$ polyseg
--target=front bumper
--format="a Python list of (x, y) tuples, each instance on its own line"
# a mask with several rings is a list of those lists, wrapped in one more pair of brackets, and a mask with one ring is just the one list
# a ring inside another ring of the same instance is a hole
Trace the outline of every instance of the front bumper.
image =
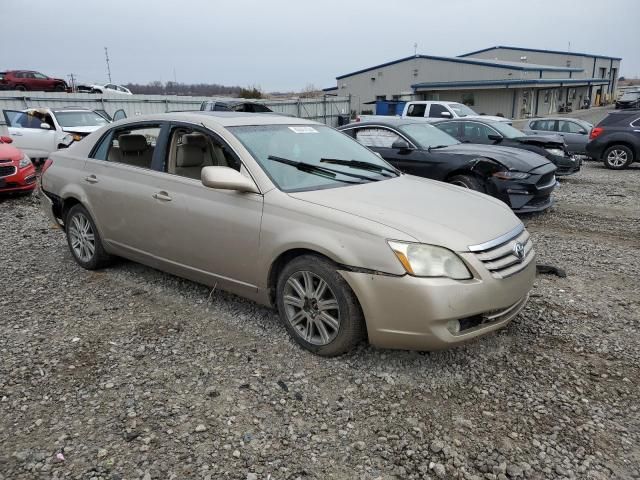
[[(437, 350), (463, 343), (507, 325), (524, 308), (535, 277), (535, 258), (531, 259), (526, 267), (515, 275), (502, 279), (494, 278), (473, 253), (462, 253), (461, 256), (474, 275), (474, 279), (462, 281), (440, 278), (420, 278), (407, 275), (393, 276), (347, 271), (340, 272), (351, 287), (359, 300), (365, 316), (370, 343), (379, 347), (418, 350)], [(448, 327), (452, 322), (472, 326), (454, 334)]]
[(29, 192), (34, 190), (37, 185), (37, 178), (35, 169), (33, 166), (29, 166), (21, 169), (14, 167), (16, 171), (14, 174), (0, 177), (0, 193), (6, 193)]
[(582, 163), (582, 159), (576, 156), (563, 156), (549, 155), (548, 159), (555, 164), (557, 168), (556, 172), (556, 176), (564, 176), (573, 174), (581, 170)]
[(539, 175), (533, 175), (527, 179), (521, 180), (504, 180), (492, 179), (492, 185), (493, 195), (508, 204), (515, 213), (530, 213), (544, 211), (553, 205), (553, 199), (552, 194), (557, 185), (556, 177), (551, 174), (547, 173), (550, 178), (546, 179)]

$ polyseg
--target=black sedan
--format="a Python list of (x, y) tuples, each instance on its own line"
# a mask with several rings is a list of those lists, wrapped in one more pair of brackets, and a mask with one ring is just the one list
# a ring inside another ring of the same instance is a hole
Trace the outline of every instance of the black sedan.
[(552, 193), (556, 185), (555, 165), (536, 153), (506, 147), (463, 144), (434, 126), (421, 120), (391, 118), (384, 120), (349, 124), (339, 129), (373, 150), (398, 169), (409, 174), (438, 180), (489, 194), (505, 202), (517, 213), (541, 212), (553, 204)]
[(557, 166), (556, 176), (570, 175), (580, 170), (581, 166), (581, 159), (570, 155), (564, 140), (561, 136), (553, 134), (545, 135), (527, 134), (506, 123), (480, 119), (460, 119), (457, 120), (434, 121), (434, 125), (464, 143), (507, 146), (532, 151), (547, 158)]

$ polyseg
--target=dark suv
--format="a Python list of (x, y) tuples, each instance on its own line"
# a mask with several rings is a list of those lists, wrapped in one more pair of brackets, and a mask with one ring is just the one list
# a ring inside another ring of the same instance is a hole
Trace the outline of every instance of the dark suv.
[(0, 80), (1, 88), (6, 90), (35, 91), (60, 91), (58, 92), (68, 91), (68, 85), (63, 79), (53, 78), (47, 76), (39, 72), (33, 71), (15, 70), (17, 71), (10, 71), (0, 72)]
[(626, 168), (632, 163), (640, 158), (640, 110), (618, 110), (610, 113), (597, 125), (592, 129), (586, 149), (588, 155), (595, 160), (602, 160), (607, 168), (618, 170)]

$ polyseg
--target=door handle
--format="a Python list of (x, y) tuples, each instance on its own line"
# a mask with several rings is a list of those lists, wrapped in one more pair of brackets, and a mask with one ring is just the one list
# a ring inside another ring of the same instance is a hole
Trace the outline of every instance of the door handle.
[(153, 193), (153, 198), (158, 200), (167, 202), (172, 200), (172, 197), (165, 191), (161, 191), (154, 194)]
[(91, 175), (87, 177), (86, 176), (85, 181), (88, 183), (93, 184), (98, 183), (98, 180), (96, 176), (95, 175)]

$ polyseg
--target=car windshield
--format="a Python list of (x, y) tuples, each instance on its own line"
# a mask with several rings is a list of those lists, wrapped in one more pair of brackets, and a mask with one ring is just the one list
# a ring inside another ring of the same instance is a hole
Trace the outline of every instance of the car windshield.
[[(287, 192), (314, 190), (346, 186), (350, 184), (389, 179), (390, 175), (384, 170), (393, 168), (375, 154), (346, 135), (324, 125), (266, 125), (229, 127), (229, 131), (238, 138), (280, 190)], [(359, 167), (357, 161), (383, 168), (379, 172)], [(336, 164), (325, 160), (333, 160), (356, 161), (352, 166)], [(299, 169), (283, 161), (303, 164)], [(329, 171), (329, 174), (322, 175), (322, 171)]]
[(461, 117), (470, 116), (477, 116), (478, 114), (473, 110), (467, 106), (463, 104), (457, 103), (449, 103), (448, 106), (455, 112), (457, 116)]
[(453, 137), (432, 125), (425, 123), (416, 123), (414, 124), (406, 124), (399, 127), (400, 130), (408, 135), (417, 143), (419, 147), (425, 149), (443, 146), (447, 146), (459, 144), (460, 142)]
[(626, 101), (629, 100), (638, 100), (636, 99), (640, 98), (640, 92), (626, 92), (628, 93), (624, 93), (620, 100)]
[(519, 130), (512, 126), (504, 122), (494, 122), (496, 123), (491, 123), (491, 127), (498, 131), (503, 137), (508, 138), (514, 138), (523, 137), (525, 134)]
[(102, 126), (110, 123), (103, 117), (94, 112), (74, 111), (76, 112), (55, 112), (55, 115), (58, 122), (63, 128), (76, 127)]

